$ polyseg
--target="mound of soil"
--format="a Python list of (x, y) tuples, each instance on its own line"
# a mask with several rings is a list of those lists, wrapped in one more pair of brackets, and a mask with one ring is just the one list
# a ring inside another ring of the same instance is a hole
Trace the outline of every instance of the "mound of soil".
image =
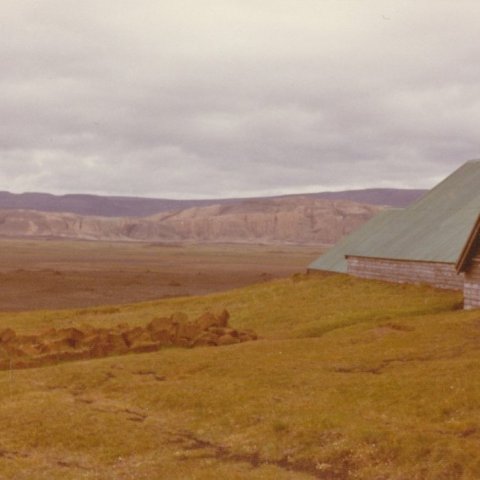
[(208, 346), (224, 346), (258, 339), (253, 331), (240, 331), (229, 327), (229, 312), (225, 310), (219, 313), (208, 312), (193, 320), (183, 313), (176, 313), (168, 317), (155, 318), (144, 327), (132, 327), (127, 324), (120, 324), (113, 328), (96, 328), (85, 324), (77, 328), (51, 329), (38, 334), (26, 335), (17, 335), (13, 329), (0, 330), (0, 369), (26, 368), (66, 361), (104, 357), (129, 353), (152, 352), (167, 346), (187, 347)]

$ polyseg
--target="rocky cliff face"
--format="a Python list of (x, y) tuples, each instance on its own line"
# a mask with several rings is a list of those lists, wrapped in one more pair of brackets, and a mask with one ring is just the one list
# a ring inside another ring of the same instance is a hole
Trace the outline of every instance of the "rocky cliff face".
[(280, 242), (299, 243), (314, 243), (333, 244), (340, 238), (362, 224), (379, 211), (379, 207), (346, 201), (313, 200), (307, 197), (245, 201), (238, 205), (226, 206), (219, 205), (201, 208), (192, 208), (168, 215), (162, 214), (151, 218), (169, 227), (182, 237), (198, 241), (236, 242), (251, 241), (270, 243)]
[(188, 241), (209, 243), (214, 242), (261, 243), (332, 244), (368, 220), (379, 211), (381, 207), (341, 200), (326, 200), (307, 197), (289, 197), (278, 199), (249, 200), (233, 205), (215, 205), (204, 207), (197, 207), (139, 218), (131, 217), (119, 218), (87, 216), (65, 213), (50, 213), (26, 210), (0, 210), (0, 235), (7, 236), (60, 237), (64, 238), (121, 241), (173, 242)]

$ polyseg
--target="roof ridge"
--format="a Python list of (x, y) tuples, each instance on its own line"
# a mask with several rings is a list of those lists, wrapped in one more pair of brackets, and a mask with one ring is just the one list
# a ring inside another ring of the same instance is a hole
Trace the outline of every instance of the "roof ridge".
[(459, 167), (454, 171), (445, 177), (438, 183), (429, 190), (428, 190), (422, 195), (412, 203), (405, 208), (408, 209), (415, 209), (418, 205), (422, 205), (424, 201), (430, 199), (431, 195), (443, 188), (444, 184), (451, 181), (451, 179), (454, 175), (458, 175), (462, 171), (469, 165), (473, 163), (480, 163), (480, 159), (472, 159), (465, 162)]

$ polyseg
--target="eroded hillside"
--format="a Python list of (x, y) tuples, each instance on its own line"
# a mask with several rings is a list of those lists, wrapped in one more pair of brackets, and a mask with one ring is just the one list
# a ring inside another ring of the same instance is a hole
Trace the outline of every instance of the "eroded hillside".
[(209, 243), (213, 242), (254, 243), (288, 243), (330, 245), (368, 220), (379, 211), (381, 207), (341, 200), (331, 200), (313, 199), (309, 197), (290, 197), (279, 199), (250, 200), (234, 205), (214, 205), (164, 213), (148, 217), (113, 218), (77, 215), (69, 213), (49, 213), (27, 210), (0, 210), (0, 235), (14, 237), (44, 237), (120, 241), (177, 242), (198, 242)]

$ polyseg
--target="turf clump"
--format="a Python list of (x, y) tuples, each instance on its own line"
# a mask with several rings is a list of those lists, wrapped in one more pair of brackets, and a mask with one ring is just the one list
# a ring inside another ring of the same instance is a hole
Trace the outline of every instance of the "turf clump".
[(156, 351), (165, 347), (225, 346), (258, 339), (253, 331), (239, 331), (228, 327), (229, 313), (226, 309), (218, 313), (207, 312), (191, 321), (185, 313), (175, 313), (168, 317), (156, 317), (144, 327), (139, 326), (133, 327), (123, 323), (111, 328), (96, 328), (89, 325), (82, 325), (76, 328), (71, 327), (58, 329), (53, 328), (37, 334), (17, 335), (13, 329), (9, 328), (0, 331), (0, 369), (25, 368), (67, 361), (104, 357), (129, 353), (140, 353)]

